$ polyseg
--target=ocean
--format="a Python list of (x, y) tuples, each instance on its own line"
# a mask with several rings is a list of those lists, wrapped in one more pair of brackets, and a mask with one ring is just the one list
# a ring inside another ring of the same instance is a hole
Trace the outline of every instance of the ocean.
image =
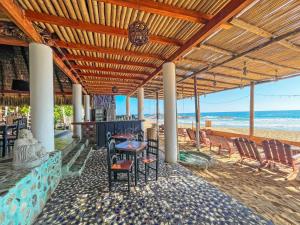
[[(300, 110), (284, 110), (280, 111), (255, 111), (255, 128), (262, 129), (279, 130), (300, 131)], [(249, 127), (249, 112), (209, 112), (205, 113), (201, 113), (201, 118), (200, 123), (203, 127), (206, 120), (212, 120), (212, 127), (226, 127), (245, 128)], [(195, 113), (178, 113), (178, 123), (185, 124), (190, 124), (195, 123)], [(156, 115), (148, 115), (150, 114), (144, 116), (150, 119), (154, 119)], [(163, 115), (160, 115), (160, 122), (163, 122)]]

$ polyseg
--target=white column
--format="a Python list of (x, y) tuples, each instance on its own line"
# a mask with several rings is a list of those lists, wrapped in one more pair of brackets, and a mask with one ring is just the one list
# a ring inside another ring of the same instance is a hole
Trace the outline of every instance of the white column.
[(126, 116), (129, 117), (130, 117), (130, 96), (126, 96)]
[(163, 64), (163, 78), (164, 100), (164, 125), (165, 131), (164, 129), (165, 139), (165, 160), (170, 163), (174, 163), (177, 162), (177, 145), (176, 112), (176, 81), (175, 64), (171, 62)]
[[(138, 87), (138, 120), (144, 120), (144, 88), (140, 87), (139, 89)], [(142, 130), (144, 130), (144, 125), (142, 121), (141, 125), (142, 123)]]
[(54, 100), (53, 77), (53, 60), (52, 49), (46, 45), (35, 43), (31, 43), (29, 46), (29, 59), (30, 81), (30, 95), (31, 117), (31, 128), (33, 135), (41, 144), (46, 150), (50, 152), (55, 150), (54, 141)]
[[(83, 121), (83, 117), (82, 112), (83, 114), (82, 105), (82, 86), (79, 84), (73, 84), (72, 91), (73, 110), (73, 122), (76, 123), (81, 122)], [(81, 125), (74, 125), (73, 128), (73, 137), (77, 138), (81, 138)]]
[(84, 95), (84, 109), (85, 117), (85, 121), (90, 121), (90, 113), (91, 115), (90, 110), (90, 95)]

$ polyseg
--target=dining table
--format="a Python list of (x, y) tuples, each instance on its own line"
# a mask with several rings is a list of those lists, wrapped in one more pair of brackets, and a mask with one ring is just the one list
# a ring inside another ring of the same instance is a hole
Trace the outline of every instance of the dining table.
[(130, 133), (126, 134), (126, 133), (122, 134), (118, 134), (112, 135), (113, 140), (114, 139), (123, 140), (134, 139), (135, 137), (135, 135)]
[(144, 150), (147, 146), (147, 142), (141, 141), (124, 141), (126, 142), (122, 142), (116, 145), (115, 148), (121, 153), (125, 154), (128, 159), (130, 155), (132, 155), (134, 159), (134, 164), (135, 182), (135, 186), (137, 185), (138, 179), (138, 155), (144, 152)]

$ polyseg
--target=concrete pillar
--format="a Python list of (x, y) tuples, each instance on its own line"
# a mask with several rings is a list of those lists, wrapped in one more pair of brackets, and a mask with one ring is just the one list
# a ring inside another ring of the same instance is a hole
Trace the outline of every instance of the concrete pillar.
[(52, 49), (45, 45), (37, 43), (31, 43), (29, 46), (29, 60), (30, 82), (30, 98), (31, 120), (31, 128), (33, 135), (41, 144), (46, 150), (50, 152), (55, 150), (54, 141), (54, 99), (53, 76), (53, 58)]
[[(83, 121), (82, 98), (82, 86), (79, 84), (73, 84), (72, 91), (73, 110), (73, 122), (76, 123), (81, 122)], [(73, 137), (76, 138), (81, 138), (81, 125), (74, 125), (73, 128)]]
[(90, 103), (90, 95), (84, 95), (84, 107), (85, 121), (90, 121), (91, 110)]
[(250, 87), (250, 116), (249, 120), (250, 118), (249, 125), (249, 135), (252, 136), (254, 135), (254, 91), (255, 83), (253, 82), (251, 82)]
[[(140, 87), (139, 89), (138, 87), (138, 120), (144, 120), (144, 88)], [(141, 125), (142, 123), (142, 130), (144, 130), (144, 125), (142, 121)]]
[(177, 122), (176, 113), (176, 81), (175, 64), (171, 62), (168, 62), (163, 65), (163, 78), (164, 100), (164, 124), (165, 132), (164, 130), (165, 136), (165, 158), (167, 162), (172, 163), (177, 162), (177, 131), (176, 127)]
[(130, 117), (130, 113), (131, 115), (130, 110), (130, 96), (126, 96), (126, 116), (129, 117)]

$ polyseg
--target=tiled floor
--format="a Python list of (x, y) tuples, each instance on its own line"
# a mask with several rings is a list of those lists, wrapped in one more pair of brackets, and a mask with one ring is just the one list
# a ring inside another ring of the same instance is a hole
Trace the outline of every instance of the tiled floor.
[(81, 177), (67, 179), (62, 181), (46, 205), (42, 213), (37, 220), (35, 224), (150, 224), (260, 224), (273, 224), (265, 220), (237, 201), (226, 195), (199, 177), (193, 175), (190, 171), (179, 165), (169, 165), (161, 162), (160, 176), (158, 181), (150, 181), (146, 187), (142, 179), (138, 187), (132, 187), (131, 193), (122, 192), (121, 189), (126, 189), (126, 184), (117, 184), (114, 192), (109, 193), (107, 186), (106, 153), (102, 151), (95, 151), (88, 162), (85, 170)]

